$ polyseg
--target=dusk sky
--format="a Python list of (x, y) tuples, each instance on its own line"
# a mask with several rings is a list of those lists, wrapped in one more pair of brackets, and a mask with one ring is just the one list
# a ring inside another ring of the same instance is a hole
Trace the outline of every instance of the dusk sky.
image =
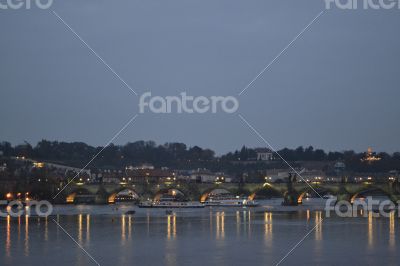
[[(240, 103), (239, 110), (233, 114), (157, 114), (149, 113), (141, 114), (113, 143), (120, 144), (141, 140), (153, 140), (161, 144), (167, 142), (183, 142), (190, 146), (197, 145), (222, 153), (246, 146), (256, 147), (264, 145), (237, 115), (242, 115), (276, 148), (304, 146), (311, 145), (329, 150), (355, 149), (362, 152), (370, 146), (379, 151), (391, 152), (400, 150), (400, 103), (400, 43), (398, 10), (327, 10), (239, 97), (239, 92), (291, 42), (326, 6), (323, 0), (250, 1), (226, 0), (179, 1), (85, 0), (55, 1), (50, 10), (0, 10), (1, 39), (0, 44), (0, 139), (17, 145), (25, 140), (33, 144), (42, 139), (65, 141), (82, 141), (92, 145), (105, 145), (138, 110), (139, 96), (144, 92), (151, 91), (153, 95), (174, 96), (182, 92), (196, 96), (236, 96)], [(54, 15), (53, 10), (90, 45), (121, 78), (140, 95), (136, 96)]]

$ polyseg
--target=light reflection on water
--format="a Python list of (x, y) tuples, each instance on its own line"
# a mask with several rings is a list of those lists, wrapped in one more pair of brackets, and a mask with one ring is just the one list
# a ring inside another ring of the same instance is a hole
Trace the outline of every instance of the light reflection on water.
[(168, 239), (172, 239), (176, 237), (176, 215), (174, 214), (172, 215), (167, 215), (167, 237)]
[(87, 214), (86, 217), (86, 241), (89, 242), (90, 242), (90, 214)]
[(25, 256), (29, 256), (29, 216), (27, 215), (25, 215), (25, 231), (24, 248), (24, 252)]
[(225, 213), (223, 212), (218, 212), (215, 214), (216, 224), (216, 239), (220, 240), (224, 240), (225, 236)]
[(389, 231), (389, 246), (393, 251), (395, 248), (395, 222), (396, 214), (393, 212), (391, 212), (390, 215), (389, 220), (390, 218)]
[(9, 216), (7, 216), (7, 229), (6, 246), (5, 244), (6, 252), (6, 256), (9, 257), (10, 257), (11, 240), (11, 217)]
[(266, 212), (264, 213), (265, 231), (264, 229), (265, 237), (265, 243), (266, 247), (271, 248), (273, 244), (273, 233), (272, 235), (273, 229), (273, 213), (271, 212)]
[(176, 244), (175, 240), (176, 234), (176, 215), (174, 214), (172, 215), (167, 215), (167, 239), (165, 249), (165, 264), (169, 266), (177, 265)]
[(126, 226), (125, 217), (126, 219), (125, 215), (122, 215), (121, 218), (121, 244), (124, 245), (126, 241), (126, 228), (125, 228)]
[(322, 211), (316, 211), (315, 214), (315, 233), (315, 240), (317, 241), (321, 241), (322, 239), (322, 224), (323, 226), (322, 217)]
[[(391, 213), (389, 218), (375, 218), (370, 212), (367, 217), (354, 218), (324, 218), (324, 211), (309, 211), (290, 213), (257, 211), (246, 209), (214, 209), (200, 212), (176, 213), (166, 214), (161, 212), (154, 216), (148, 213), (144, 216), (121, 215), (117, 216), (82, 214), (75, 216), (60, 216), (54, 217), (73, 237), (95, 257), (107, 264), (124, 265), (139, 261), (144, 264), (186, 265), (194, 259), (205, 263), (190, 263), (194, 265), (211, 265), (240, 263), (239, 255), (250, 254), (258, 264), (273, 264), (281, 259), (284, 251), (288, 250), (296, 243), (312, 228), (314, 229), (301, 246), (302, 251), (288, 261), (319, 264), (326, 263), (341, 264), (340, 257), (345, 257), (345, 251), (362, 259), (364, 255), (375, 255), (384, 260), (383, 264), (390, 265), (398, 260), (396, 241), (399, 219), (396, 213)], [(57, 260), (57, 251), (74, 259), (77, 265), (86, 265), (90, 260), (65, 233), (47, 218), (27, 217), (13, 218), (9, 216), (0, 221), (0, 239), (4, 246), (4, 252), (0, 252), (0, 265), (15, 265), (30, 262), (37, 264), (46, 259)], [(205, 251), (209, 256), (203, 257)], [(59, 265), (65, 265), (60, 260)], [(339, 252), (335, 256), (332, 252)], [(353, 261), (356, 265), (360, 261)]]
[(368, 246), (369, 248), (373, 248), (374, 243), (373, 240), (374, 236), (373, 235), (374, 232), (373, 231), (374, 227), (373, 229), (373, 214), (374, 213), (370, 212), (368, 214)]

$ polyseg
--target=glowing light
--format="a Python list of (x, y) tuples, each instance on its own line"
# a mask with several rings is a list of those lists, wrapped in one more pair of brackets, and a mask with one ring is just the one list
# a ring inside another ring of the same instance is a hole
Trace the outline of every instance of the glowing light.
[(368, 148), (367, 152), (365, 157), (361, 159), (361, 161), (370, 163), (381, 160), (381, 158), (377, 156), (375, 156), (372, 150), (372, 148)]
[(34, 162), (33, 165), (34, 167), (39, 168), (43, 168), (44, 167), (44, 163), (42, 162)]
[(75, 200), (76, 193), (73, 193), (71, 194), (66, 197), (66, 202), (69, 203), (74, 203), (74, 198)]

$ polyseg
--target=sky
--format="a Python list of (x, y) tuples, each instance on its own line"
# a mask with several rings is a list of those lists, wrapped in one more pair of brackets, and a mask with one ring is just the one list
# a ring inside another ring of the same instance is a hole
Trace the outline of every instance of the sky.
[[(261, 147), (266, 145), (240, 118), (240, 114), (275, 149), (310, 145), (328, 150), (348, 150), (364, 151), (370, 146), (379, 151), (391, 152), (400, 150), (400, 103), (400, 34), (400, 10), (345, 10), (334, 8), (326, 11), (324, 0), (273, 0), (166, 0), (73, 0), (65, 1), (55, 0), (50, 9), (37, 9), (0, 10), (1, 39), (0, 44), (0, 139), (16, 144), (26, 141), (35, 144), (42, 139), (65, 141), (82, 141), (92, 145), (102, 146), (109, 142), (138, 111), (139, 96), (148, 91), (160, 96), (175, 96), (183, 92), (195, 96), (235, 96), (241, 105), (236, 113), (176, 114), (156, 114), (148, 112), (139, 115), (111, 142), (119, 144), (141, 140), (153, 140), (161, 144), (167, 142), (183, 142), (190, 146), (198, 145), (222, 153), (246, 146)], [(239, 96), (240, 92), (303, 30), (302, 34)], [(124, 82), (119, 79), (82, 41), (88, 44)], [(78, 39), (60, 19), (61, 17), (83, 40)], [(305, 31), (304, 29), (321, 11), (325, 11)], [(133, 93), (124, 83), (125, 81), (138, 95)]]

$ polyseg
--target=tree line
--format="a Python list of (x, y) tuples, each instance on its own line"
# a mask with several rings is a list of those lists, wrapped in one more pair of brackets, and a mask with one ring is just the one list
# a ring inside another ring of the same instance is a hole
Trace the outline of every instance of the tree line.
[[(82, 167), (98, 153), (99, 154), (89, 167), (112, 169), (120, 169), (128, 165), (139, 165), (143, 163), (149, 163), (157, 167), (168, 167), (178, 169), (186, 169), (207, 168), (211, 170), (237, 173), (260, 169), (286, 167), (280, 158), (274, 153), (274, 160), (266, 165), (263, 161), (252, 164), (244, 163), (254, 160), (258, 154), (255, 149), (244, 146), (240, 149), (217, 157), (214, 151), (196, 146), (190, 147), (183, 143), (166, 143), (158, 146), (154, 141), (142, 141), (130, 142), (124, 145), (117, 145), (111, 144), (105, 148), (100, 146), (95, 147), (82, 142), (65, 142), (42, 140), (34, 146), (27, 142), (14, 146), (8, 142), (0, 142), (0, 149), (4, 156), (23, 156), (28, 158), (78, 167)], [(305, 148), (301, 146), (295, 149), (283, 148), (277, 152), (286, 160), (294, 163), (304, 161), (322, 161), (329, 162), (340, 161), (344, 162), (349, 170), (361, 172), (383, 172), (393, 170), (400, 170), (400, 151), (390, 154), (383, 152), (376, 154), (381, 160), (370, 164), (362, 161), (366, 153), (357, 153), (351, 150), (342, 152), (334, 151), (327, 152), (321, 149), (315, 149), (311, 146)]]

